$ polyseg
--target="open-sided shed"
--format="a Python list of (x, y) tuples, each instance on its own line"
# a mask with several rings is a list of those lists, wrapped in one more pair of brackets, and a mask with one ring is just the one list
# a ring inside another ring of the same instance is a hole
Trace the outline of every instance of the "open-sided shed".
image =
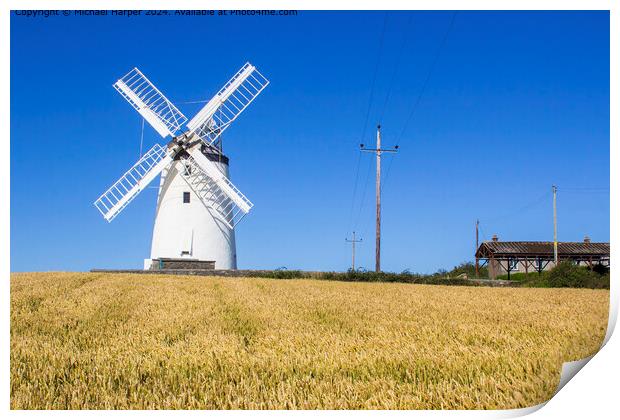
[[(542, 271), (554, 266), (554, 242), (516, 241), (500, 241), (494, 236), (493, 240), (483, 242), (478, 248), (475, 255), (476, 261), (481, 267), (487, 265), (492, 279), (499, 274), (519, 272)], [(558, 261), (564, 261), (569, 260), (581, 265), (587, 265), (591, 267), (596, 264), (610, 266), (610, 244), (603, 242), (592, 242), (586, 237), (583, 242), (558, 242)]]

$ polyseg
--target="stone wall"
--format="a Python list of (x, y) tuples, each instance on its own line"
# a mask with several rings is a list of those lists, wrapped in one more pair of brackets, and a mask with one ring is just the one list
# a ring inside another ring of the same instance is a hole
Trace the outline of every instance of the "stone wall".
[(159, 259), (153, 259), (150, 269), (154, 271), (165, 270), (213, 270), (215, 267), (215, 261), (209, 261), (190, 259), (181, 259), (161, 258)]

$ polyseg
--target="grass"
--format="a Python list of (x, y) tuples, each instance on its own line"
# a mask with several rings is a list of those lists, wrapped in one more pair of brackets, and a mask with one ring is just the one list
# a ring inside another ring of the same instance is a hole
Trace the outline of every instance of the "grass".
[(607, 326), (609, 290), (498, 288), (305, 280), (239, 279), (153, 275), (70, 273), (26, 273), (11, 275), (11, 409), (161, 409), (194, 408), (208, 409), (325, 408), (441, 409), (514, 408), (534, 405), (549, 399), (557, 386), (562, 362), (583, 358), (599, 350)]

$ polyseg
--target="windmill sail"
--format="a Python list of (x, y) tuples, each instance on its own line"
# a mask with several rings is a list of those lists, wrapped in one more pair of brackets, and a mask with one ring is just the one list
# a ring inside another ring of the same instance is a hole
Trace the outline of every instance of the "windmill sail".
[(173, 159), (167, 148), (156, 144), (149, 151), (145, 153), (141, 159), (93, 203), (109, 223), (112, 220), (161, 172)]
[(250, 211), (253, 206), (251, 202), (220, 170), (215, 163), (206, 158), (198, 149), (193, 149), (185, 159), (184, 162), (189, 169), (184, 177), (186, 181), (203, 202), (222, 216), (222, 219), (231, 229)]
[(173, 137), (187, 119), (137, 68), (136, 67), (113, 85), (118, 92), (139, 112), (160, 135), (164, 138), (169, 135)]
[(225, 130), (262, 91), (270, 83), (251, 63), (246, 63), (221, 89), (196, 115), (187, 125), (191, 133), (195, 133), (206, 143), (210, 145), (214, 143)]

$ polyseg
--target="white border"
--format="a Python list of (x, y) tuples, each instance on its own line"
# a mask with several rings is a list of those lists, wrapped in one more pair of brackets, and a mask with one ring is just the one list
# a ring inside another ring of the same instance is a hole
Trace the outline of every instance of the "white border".
[[(3, 59), (0, 87), (4, 97), (0, 106), (0, 125), (2, 144), (8, 147), (10, 137), (9, 114), (10, 109), (9, 24), (9, 11), (28, 9), (240, 9), (321, 10), (337, 9), (370, 10), (376, 9), (389, 10), (440, 10), (444, 9), (477, 10), (611, 10), (611, 71), (610, 135), (611, 139), (611, 214), (620, 214), (615, 187), (619, 179), (618, 154), (618, 76), (620, 69), (618, 65), (619, 7), (613, 0), (592, 0), (588, 1), (566, 0), (507, 0), (503, 1), (477, 0), (417, 0), (403, 1), (387, 0), (329, 1), (323, 0), (307, 1), (242, 1), (230, 0), (198, 1), (178, 0), (174, 1), (154, 0), (99, 1), (73, 0), (60, 1), (8, 0), (0, 4), (0, 55)], [(610, 320), (606, 345), (579, 374), (577, 379), (571, 381), (541, 410), (535, 413), (532, 418), (581, 418), (586, 415), (605, 419), (618, 411), (617, 376), (620, 372), (618, 357), (620, 346), (617, 338), (611, 336), (618, 314), (618, 276), (612, 271)], [(0, 207), (2, 226), (0, 269), (3, 273), (2, 292), (2, 335), (5, 339), (0, 349), (2, 358), (0, 395), (3, 410), (9, 411), (10, 389), (9, 348), (9, 256), (10, 242), (9, 195), (10, 153), (3, 153), (0, 177)], [(209, 417), (231, 416), (308, 417), (317, 415), (362, 418), (387, 416), (394, 418), (414, 415), (425, 418), (451, 417), (468, 418), (501, 418), (522, 415), (537, 410), (540, 406), (524, 410), (457, 412), (453, 411), (379, 412), (368, 411), (354, 412), (224, 412), (208, 412)], [(177, 416), (204, 416), (206, 412), (119, 412), (97, 411), (67, 412), (25, 412), (13, 411), (8, 413), (12, 417), (64, 416), (71, 417), (133, 416), (147, 418)], [(618, 236), (618, 223), (611, 217), (612, 260), (619, 260), (615, 245)]]

